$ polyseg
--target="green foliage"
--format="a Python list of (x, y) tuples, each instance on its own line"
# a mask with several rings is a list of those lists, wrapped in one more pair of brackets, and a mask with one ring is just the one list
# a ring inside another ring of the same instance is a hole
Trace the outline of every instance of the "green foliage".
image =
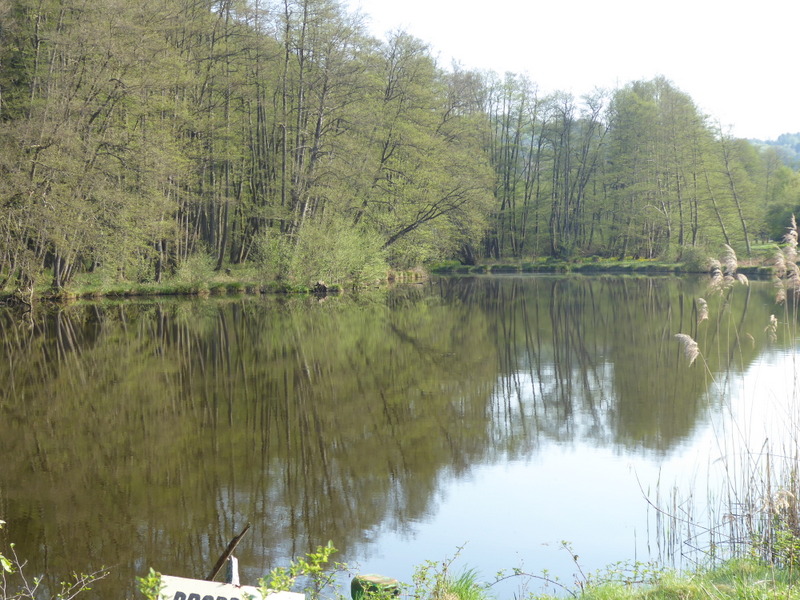
[(701, 247), (681, 247), (678, 259), (683, 265), (683, 270), (692, 273), (708, 273), (711, 266), (711, 258), (706, 250)]
[(151, 566), (147, 575), (136, 578), (137, 588), (141, 594), (143, 594), (147, 600), (162, 600), (162, 596), (161, 591), (164, 587), (160, 573), (156, 572)]
[(478, 582), (477, 573), (474, 569), (466, 569), (446, 584), (444, 591), (438, 598), (447, 598), (451, 600), (487, 600), (490, 596), (486, 587)]
[[(791, 571), (776, 569), (771, 565), (752, 559), (736, 559), (720, 564), (713, 568), (699, 568), (692, 571), (682, 572), (663, 570), (658, 577), (635, 585), (609, 580), (580, 590), (580, 599), (587, 600), (741, 600), (796, 599), (800, 596), (796, 587), (797, 575)], [(529, 594), (527, 598), (543, 600), (564, 597), (559, 595)]]
[(330, 286), (345, 285), (362, 286), (385, 280), (388, 270), (379, 236), (355, 227), (339, 218), (320, 222), (307, 222), (293, 242), (273, 231), (263, 233), (258, 237), (255, 252), (255, 259), (262, 282), (276, 280), (294, 285), (309, 286), (321, 281)]
[[(567, 593), (574, 597), (585, 597), (590, 596), (599, 598), (606, 597), (614, 598), (621, 590), (640, 589), (644, 586), (659, 586), (669, 574), (669, 571), (653, 562), (648, 563), (621, 561), (592, 573), (585, 572), (576, 553), (569, 542), (561, 541), (561, 548), (569, 554), (577, 570), (574, 585), (570, 586), (550, 576), (549, 572), (545, 570), (540, 574), (532, 574), (516, 567), (509, 573), (503, 571), (497, 572), (494, 584), (514, 578), (523, 580), (521, 590), (526, 590), (529, 580), (536, 580)], [(521, 597), (547, 597), (547, 594), (535, 594), (523, 593)]]
[(800, 537), (797, 531), (784, 520), (776, 518), (768, 538), (761, 536), (756, 536), (753, 542), (753, 549), (756, 554), (766, 556), (771, 564), (790, 571), (796, 571), (800, 564)]
[(459, 548), (455, 555), (438, 562), (429, 560), (416, 567), (413, 576), (413, 589), (410, 595), (417, 600), (487, 600), (491, 597), (487, 586), (479, 583), (476, 571), (472, 569), (466, 569), (456, 576), (452, 572), (452, 567), (454, 562), (460, 554), (461, 548)]
[(189, 256), (180, 263), (173, 278), (174, 282), (186, 284), (196, 287), (210, 282), (214, 275), (214, 262), (212, 257), (206, 253), (202, 252), (198, 252)]
[[(13, 564), (10, 559), (6, 557), (0, 552), (0, 567), (2, 571), (9, 574), (14, 572)], [(2, 529), (6, 522), (0, 519), (0, 529)]]
[(796, 169), (800, 166), (800, 133), (785, 133), (780, 135), (774, 140), (750, 140), (755, 145), (763, 149), (770, 149), (776, 152), (780, 159), (781, 163), (791, 168)]
[(642, 562), (620, 561), (590, 574), (580, 584), (581, 590), (610, 585), (621, 585), (627, 588), (633, 587), (659, 585), (669, 574), (669, 570), (654, 562)]
[(307, 223), (301, 230), (290, 261), (289, 278), (297, 283), (311, 285), (317, 281), (339, 285), (350, 283), (357, 285), (369, 284), (385, 280), (388, 268), (384, 258), (381, 239), (376, 234), (361, 230), (340, 219), (333, 219), (320, 222)]
[(420, 230), (408, 234), (388, 248), (386, 253), (392, 265), (399, 269), (410, 269), (417, 265), (425, 264), (434, 260), (453, 255), (451, 254), (438, 252), (434, 242), (435, 232)]
[(444, 261), (437, 261), (432, 263), (428, 265), (428, 269), (432, 272), (437, 273), (446, 273), (455, 271), (458, 267), (463, 266), (461, 262), (457, 260), (446, 260)]
[(309, 590), (316, 590), (314, 597), (318, 596), (319, 590), (331, 582), (332, 575), (325, 571), (331, 556), (337, 551), (329, 540), (327, 546), (319, 546), (316, 551), (307, 553), (305, 557), (294, 558), (288, 567), (276, 567), (258, 581), (261, 594), (265, 596), (271, 591), (291, 591), (299, 578), (309, 579)]
[(13, 573), (13, 565), (10, 560), (1, 554), (0, 555), (0, 568), (7, 573)]
[[(800, 191), (792, 190), (782, 200), (771, 203), (767, 208), (765, 217), (766, 237), (770, 240), (777, 242), (782, 240), (786, 230), (786, 223), (790, 221), (792, 215), (800, 214)], [(795, 178), (800, 179), (800, 175), (795, 174)], [(800, 186), (800, 181), (796, 185)]]
[(253, 259), (260, 281), (265, 283), (271, 281), (284, 281), (289, 278), (292, 252), (292, 248), (289, 240), (276, 231), (266, 230), (257, 236), (254, 241)]

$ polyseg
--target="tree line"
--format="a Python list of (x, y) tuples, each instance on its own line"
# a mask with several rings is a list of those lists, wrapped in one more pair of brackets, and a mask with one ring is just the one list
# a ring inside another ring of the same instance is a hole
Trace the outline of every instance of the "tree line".
[(293, 282), (367, 280), (385, 275), (387, 267), (406, 268), (432, 261), (592, 255), (677, 258), (685, 251), (725, 242), (747, 255), (759, 241), (778, 237), (800, 199), (797, 173), (783, 163), (776, 149), (762, 150), (729, 134), (700, 112), (689, 96), (661, 77), (579, 97), (561, 92), (544, 94), (525, 76), (439, 67), (426, 43), (398, 30), (380, 41), (369, 34), (361, 16), (334, 0), (0, 0), (0, 284), (26, 287), (47, 277), (57, 290), (85, 272), (131, 281), (160, 281), (195, 260), (217, 270), (247, 264), (266, 277)]

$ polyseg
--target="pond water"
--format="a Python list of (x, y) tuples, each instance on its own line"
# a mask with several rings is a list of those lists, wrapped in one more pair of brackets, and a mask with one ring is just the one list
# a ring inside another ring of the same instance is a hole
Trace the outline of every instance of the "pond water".
[[(0, 333), (5, 360), (0, 369), (0, 517), (9, 523), (0, 536), (0, 549), (12, 539), (31, 573), (56, 576), (109, 565), (111, 573), (87, 598), (134, 598), (134, 578), (152, 567), (166, 574), (203, 579), (228, 542), (247, 522), (253, 525), (237, 550), (243, 582), (247, 583), (330, 540), (355, 572), (385, 574), (409, 583), (416, 565), (456, 557), (454, 569), (474, 568), (483, 580), (518, 567), (569, 584), (618, 561), (676, 561), (698, 547), (700, 557), (725, 539), (726, 532), (703, 526), (722, 517), (739, 491), (733, 473), (743, 449), (788, 444), (786, 425), (795, 421), (795, 339), (767, 281), (711, 293), (704, 278), (484, 277), (443, 278), (357, 297), (301, 298), (249, 297), (83, 303), (57, 308), (37, 307), (32, 316), (0, 311)], [(675, 335), (686, 332), (699, 342), (700, 357), (690, 366)], [(710, 319), (698, 321), (698, 296), (707, 299)], [(774, 312), (782, 323), (774, 337), (767, 327)], [(514, 594), (504, 584), (496, 588), (501, 598)], [(537, 578), (528, 587), (553, 590)]]

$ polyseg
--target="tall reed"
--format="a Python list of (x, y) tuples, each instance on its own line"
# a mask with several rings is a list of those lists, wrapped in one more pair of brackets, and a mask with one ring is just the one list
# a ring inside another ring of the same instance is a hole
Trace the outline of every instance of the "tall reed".
[[(728, 409), (727, 420), (715, 426), (714, 435), (720, 458), (713, 465), (722, 473), (717, 489), (709, 480), (709, 492), (704, 500), (693, 496), (692, 492), (675, 491), (667, 498), (657, 497), (653, 504), (658, 511), (657, 526), (661, 541), (668, 552), (692, 555), (694, 561), (743, 556), (756, 556), (774, 565), (792, 569), (800, 563), (800, 401), (796, 365), (797, 307), (800, 296), (800, 270), (797, 264), (798, 233), (796, 220), (793, 216), (781, 247), (776, 248), (773, 268), (776, 310), (764, 327), (767, 343), (788, 367), (777, 376), (784, 378), (781, 398), (772, 397), (762, 388), (733, 390), (728, 386), (712, 382), (708, 394), (719, 394), (723, 405)], [(710, 272), (709, 293), (729, 293), (736, 284), (747, 284), (747, 278), (739, 274), (735, 251), (726, 245), (720, 260), (713, 261)], [(714, 350), (704, 348), (688, 333), (676, 333), (676, 338), (689, 365), (699, 362), (714, 380), (705, 353)], [(705, 298), (695, 300), (697, 327), (708, 319), (709, 309)], [(733, 393), (747, 394), (741, 400), (751, 412), (734, 414), (730, 401)], [(760, 412), (763, 419), (771, 418), (770, 426), (758, 431), (762, 423), (747, 418), (750, 413)], [(744, 337), (736, 323), (731, 323), (735, 336)], [(778, 344), (787, 349), (784, 357)]]

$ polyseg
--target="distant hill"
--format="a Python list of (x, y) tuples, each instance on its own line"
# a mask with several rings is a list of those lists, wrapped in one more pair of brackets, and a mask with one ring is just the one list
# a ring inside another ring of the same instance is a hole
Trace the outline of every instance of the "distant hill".
[(781, 158), (786, 165), (796, 169), (800, 168), (800, 132), (798, 133), (785, 133), (778, 136), (777, 140), (761, 140), (751, 139), (749, 141), (760, 148), (773, 148), (777, 150)]

